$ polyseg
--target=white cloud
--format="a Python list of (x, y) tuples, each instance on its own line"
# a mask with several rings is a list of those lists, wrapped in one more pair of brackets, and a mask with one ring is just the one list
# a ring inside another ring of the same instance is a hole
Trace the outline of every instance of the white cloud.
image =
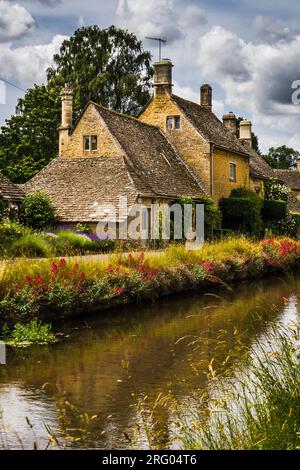
[(12, 80), (21, 84), (22, 87), (30, 86), (34, 83), (40, 83), (45, 81), (46, 75), (45, 73), (47, 68), (52, 64), (53, 55), (58, 52), (62, 42), (67, 37), (59, 35), (56, 35), (49, 44), (36, 45), (13, 48), (8, 44), (3, 44), (0, 48), (0, 65), (1, 75), (5, 78)]
[(201, 8), (196, 5), (191, 4), (183, 7), (174, 0), (118, 0), (117, 16), (120, 26), (125, 27), (134, 32), (143, 40), (146, 36), (163, 37), (167, 38), (169, 44), (170, 43), (185, 36), (185, 29), (189, 27), (194, 27), (205, 23), (206, 19)]
[(0, 0), (0, 42), (4, 42), (9, 41), (13, 39), (20, 38), (33, 28), (35, 22), (31, 15), (24, 7), (17, 4), (12, 4), (4, 0)]

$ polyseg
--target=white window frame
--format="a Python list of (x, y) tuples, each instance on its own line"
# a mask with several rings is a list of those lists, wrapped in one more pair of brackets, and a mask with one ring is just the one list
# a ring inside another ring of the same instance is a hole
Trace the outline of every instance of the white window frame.
[[(237, 178), (236, 177), (237, 172), (236, 171), (236, 162), (232, 161), (230, 161), (229, 173), (229, 177), (230, 181), (235, 182), (236, 182)], [(234, 169), (234, 174), (232, 177), (232, 169)]]

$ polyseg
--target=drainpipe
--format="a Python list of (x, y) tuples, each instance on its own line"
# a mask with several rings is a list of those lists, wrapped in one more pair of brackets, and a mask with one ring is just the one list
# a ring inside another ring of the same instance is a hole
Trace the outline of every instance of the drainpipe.
[(214, 176), (214, 144), (212, 143), (210, 143), (210, 193), (211, 197), (213, 197), (214, 189), (214, 184), (213, 180)]

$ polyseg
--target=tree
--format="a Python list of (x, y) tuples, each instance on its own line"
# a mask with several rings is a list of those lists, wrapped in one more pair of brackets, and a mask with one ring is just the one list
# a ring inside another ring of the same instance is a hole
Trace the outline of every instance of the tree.
[(143, 49), (142, 43), (138, 41), (135, 35), (112, 26), (106, 29), (100, 29), (96, 26), (77, 29), (71, 38), (63, 42), (59, 53), (54, 56), (54, 66), (47, 71), (47, 85), (36, 85), (25, 94), (24, 98), (19, 100), (16, 110), (16, 114), (6, 121), (6, 125), (1, 128), (0, 139), (0, 171), (14, 182), (23, 183), (29, 179), (47, 164), (56, 156), (58, 149), (58, 138), (57, 129), (60, 123), (61, 104), (59, 92), (65, 83), (69, 83), (74, 89), (74, 119), (76, 119), (88, 101), (91, 100), (118, 111), (130, 114), (136, 115), (150, 97), (152, 70), (150, 64), (151, 54)]
[(94, 101), (119, 112), (136, 115), (149, 99), (151, 85), (152, 69), (150, 64), (151, 58), (150, 52), (144, 51), (142, 42), (137, 40), (136, 36), (124, 30), (112, 26), (106, 29), (100, 29), (96, 26), (79, 28), (71, 38), (63, 42), (59, 53), (54, 56), (54, 66), (47, 71), (48, 83), (62, 86), (67, 82), (73, 87), (75, 94), (74, 104), (75, 114), (79, 113), (90, 99)]
[(272, 147), (269, 150), (268, 154), (263, 156), (265, 160), (272, 168), (281, 169), (292, 169), (296, 168), (298, 159), (300, 154), (296, 149), (290, 148), (285, 145), (276, 148)]
[(37, 230), (44, 230), (54, 225), (56, 218), (56, 211), (51, 201), (48, 196), (41, 191), (36, 191), (38, 192), (27, 195), (22, 202), (19, 215), (20, 221), (23, 225), (32, 229)]
[(13, 181), (17, 183), (22, 183), (28, 180), (49, 162), (52, 158), (56, 156), (58, 149), (58, 141), (57, 128), (60, 123), (60, 98), (58, 89), (35, 85), (34, 88), (28, 90), (24, 98), (19, 99), (16, 110), (16, 114), (6, 121), (6, 125), (1, 128), (0, 139), (0, 172), (9, 177)]

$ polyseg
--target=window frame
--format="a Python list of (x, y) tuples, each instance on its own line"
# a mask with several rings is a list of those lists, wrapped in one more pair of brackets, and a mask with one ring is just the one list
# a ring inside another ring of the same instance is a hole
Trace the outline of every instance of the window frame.
[[(84, 135), (83, 138), (83, 149), (86, 153), (87, 152), (91, 150), (91, 145), (90, 136), (86, 135)], [(88, 148), (86, 148), (86, 143), (88, 143)]]
[[(91, 151), (97, 151), (98, 149), (98, 135), (91, 135), (90, 138), (91, 142), (90, 149), (91, 147)], [(93, 149), (93, 139), (95, 139), (96, 145), (95, 149), (94, 147)]]
[[(230, 181), (235, 182), (237, 181), (237, 171), (236, 162), (234, 161), (230, 161), (229, 172), (229, 177)], [(234, 173), (232, 177), (232, 168)]]
[[(167, 115), (166, 118), (166, 130), (169, 131), (180, 130), (181, 128), (181, 116), (179, 115)], [(171, 125), (168, 124), (170, 123)]]

